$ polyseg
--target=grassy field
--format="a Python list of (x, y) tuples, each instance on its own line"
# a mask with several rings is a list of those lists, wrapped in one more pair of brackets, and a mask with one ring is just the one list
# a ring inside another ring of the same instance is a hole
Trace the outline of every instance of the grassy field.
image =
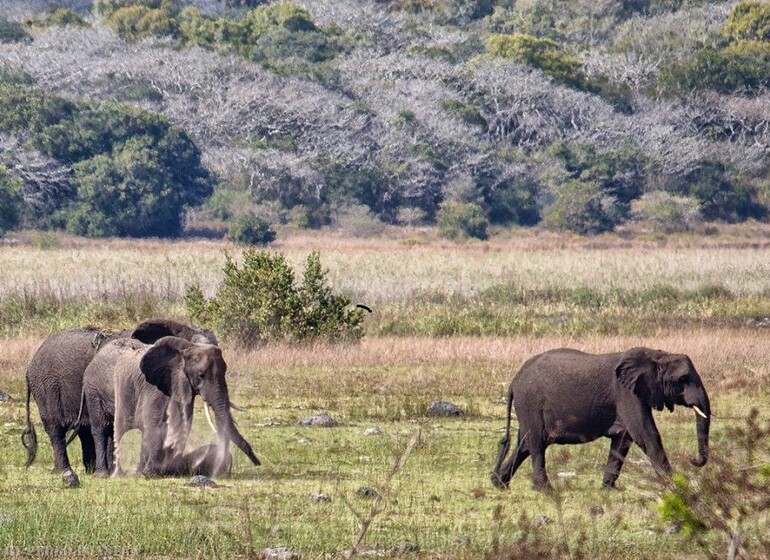
[[(639, 344), (689, 354), (713, 398), (712, 462), (698, 472), (687, 463), (695, 448), (693, 412), (681, 409), (656, 415), (672, 465), (703, 485), (704, 500), (711, 499), (707, 477), (725, 462), (737, 470), (770, 463), (768, 443), (747, 458), (736, 434), (754, 407), (765, 421), (770, 394), (770, 348), (763, 319), (770, 316), (770, 246), (758, 235), (695, 239), (629, 239), (610, 237), (589, 240), (527, 235), (465, 245), (442, 242), (418, 233), (379, 240), (342, 239), (332, 235), (288, 238), (274, 246), (299, 267), (310, 249), (319, 250), (332, 287), (374, 307), (363, 342), (353, 346), (269, 346), (249, 351), (224, 344), (232, 399), (245, 409), (235, 417), (264, 465), (254, 468), (236, 451), (234, 474), (212, 489), (190, 488), (186, 479), (145, 480), (136, 476), (106, 481), (81, 473), (81, 488), (69, 489), (52, 473), (50, 447), (34, 410), (41, 446), (36, 463), (26, 471), (19, 437), (24, 421), (24, 373), (27, 362), (48, 332), (88, 322), (118, 328), (157, 313), (185, 317), (182, 295), (192, 281), (213, 293), (221, 277), (224, 250), (237, 254), (236, 248), (220, 242), (102, 242), (30, 237), (0, 249), (0, 323), (4, 337), (0, 352), (0, 387), (14, 398), (0, 407), (0, 556), (25, 558), (256, 558), (268, 547), (286, 547), (305, 558), (348, 557), (356, 544), (358, 553), (429, 558), (540, 558), (657, 559), (727, 557), (726, 531), (715, 529), (692, 538), (661, 517), (658, 504), (666, 489), (638, 448), (632, 450), (615, 492), (601, 491), (601, 473), (608, 449), (607, 441), (549, 448), (548, 469), (556, 491), (550, 495), (531, 490), (529, 461), (516, 474), (509, 491), (497, 491), (488, 480), (504, 425), (504, 392), (511, 377), (527, 357), (553, 347), (570, 346), (592, 352), (619, 351)], [(766, 513), (728, 521), (739, 528), (752, 559), (770, 556), (756, 545), (770, 522)], [(427, 418), (425, 408), (437, 398), (452, 401), (466, 412), (461, 418)], [(340, 424), (332, 429), (299, 427), (300, 417), (328, 411)], [(212, 439), (200, 414), (196, 414), (194, 444)], [(361, 496), (361, 487), (375, 488), (381, 498)], [(742, 504), (740, 488), (724, 499)]]

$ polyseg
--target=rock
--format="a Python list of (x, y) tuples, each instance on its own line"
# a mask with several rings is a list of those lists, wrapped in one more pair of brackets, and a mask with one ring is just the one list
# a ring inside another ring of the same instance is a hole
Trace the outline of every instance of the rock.
[(319, 502), (330, 502), (332, 501), (330, 496), (326, 494), (319, 492), (314, 492), (316, 493), (312, 493), (310, 497), (311, 501), (318, 503)]
[(69, 488), (76, 488), (80, 486), (79, 478), (72, 470), (68, 469), (62, 473), (62, 480), (65, 486)]
[(412, 553), (416, 553), (420, 551), (420, 548), (418, 544), (410, 542), (405, 542), (398, 545), (392, 549), (392, 555), (404, 555)]
[(3, 403), (12, 401), (13, 399), (9, 394), (4, 391), (0, 390), (0, 403)]
[(562, 478), (573, 478), (577, 476), (577, 473), (573, 471), (562, 471), (564, 472), (559, 472), (557, 473), (557, 477)]
[(374, 498), (378, 496), (378, 491), (373, 488), (366, 486), (364, 486), (359, 488), (356, 492), (358, 496), (369, 499)]
[(264, 549), (262, 552), (262, 558), (265, 560), (300, 560), (300, 556), (297, 552), (292, 551), (285, 547), (270, 547)]
[(454, 417), (463, 415), (462, 410), (457, 406), (449, 401), (437, 400), (430, 404), (426, 412), (426, 416)]
[(299, 424), (303, 426), (332, 427), (336, 426), (338, 425), (337, 421), (333, 419), (330, 415), (324, 413), (310, 416), (299, 420)]
[(211, 479), (206, 476), (202, 475), (196, 475), (192, 476), (186, 485), (189, 486), (199, 488), (215, 488), (219, 486)]
[(603, 508), (600, 504), (595, 504), (590, 507), (590, 511), (591, 515), (595, 516), (599, 516), (604, 515), (605, 512)]
[(464, 535), (457, 535), (453, 541), (453, 546), (459, 547), (463, 547), (468, 546), (470, 542), (470, 538), (468, 536)]
[(543, 527), (552, 523), (554, 521), (548, 517), (544, 515), (538, 515), (533, 518), (533, 525), (536, 527)]
[(375, 427), (371, 427), (371, 428), (366, 429), (364, 433), (365, 436), (375, 436), (380, 435), (383, 433), (382, 432), (379, 428)]

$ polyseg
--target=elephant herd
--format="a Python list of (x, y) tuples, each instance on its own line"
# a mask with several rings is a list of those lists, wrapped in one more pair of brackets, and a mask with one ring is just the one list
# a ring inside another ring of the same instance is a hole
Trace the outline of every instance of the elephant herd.
[[(30, 400), (33, 396), (52, 445), (55, 471), (72, 471), (66, 449), (69, 439), (80, 438), (84, 468), (101, 476), (121, 473), (121, 439), (128, 430), (139, 429), (142, 434), (137, 472), (149, 477), (200, 474), (212, 477), (228, 473), (233, 460), (228, 448), (231, 441), (257, 466), (261, 463), (234, 423), (225, 375), (227, 367), (215, 336), (211, 332), (170, 319), (150, 319), (129, 330), (108, 334), (92, 328), (75, 329), (51, 335), (38, 349), (27, 368), (26, 425), (21, 439), (27, 450), (27, 467), (35, 460), (38, 439), (30, 417)], [(687, 355), (636, 347), (621, 353), (591, 354), (567, 348), (548, 351), (527, 360), (508, 386), (505, 433), (491, 477), (492, 484), (505, 489), (526, 457), (532, 459), (532, 482), (537, 489), (550, 486), (545, 468), (545, 449), (552, 444), (578, 444), (607, 436), (611, 442), (602, 485), (613, 488), (633, 442), (647, 455), (656, 471), (667, 476), (672, 470), (651, 410), (673, 409), (676, 404), (695, 411), (698, 456), (690, 461), (700, 467), (708, 461), (711, 410), (708, 396), (700, 376)], [(217, 443), (186, 452), (196, 395), (213, 409), (218, 429)], [(519, 420), (515, 450), (510, 454), (512, 409)]]
[[(232, 462), (229, 446), (230, 440), (256, 465), (260, 464), (250, 445), (235, 426), (225, 376), (227, 367), (214, 334), (174, 320), (151, 319), (125, 331), (110, 334), (91, 328), (74, 329), (54, 334), (44, 341), (31, 360), (27, 370), (26, 427), (22, 434), (22, 442), (27, 450), (27, 467), (34, 461), (37, 449), (36, 431), (30, 417), (30, 398), (34, 397), (46, 432), (51, 440), (55, 472), (72, 471), (66, 449), (70, 439), (80, 438), (84, 467), (99, 476), (121, 473), (120, 454), (122, 436), (130, 429), (138, 428), (142, 434), (137, 472), (152, 477), (191, 474), (215, 476), (228, 472)], [(207, 445), (190, 452), (185, 450), (192, 426), (194, 399), (198, 395), (212, 408), (218, 429), (217, 445)]]

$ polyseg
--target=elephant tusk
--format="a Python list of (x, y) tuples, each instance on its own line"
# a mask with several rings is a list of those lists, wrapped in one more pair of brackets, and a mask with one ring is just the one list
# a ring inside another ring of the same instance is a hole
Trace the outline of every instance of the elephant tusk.
[(203, 403), (204, 413), (209, 424), (212, 430), (215, 434), (217, 433), (217, 429), (212, 421), (209, 410), (209, 407), (205, 401), (203, 401)]
[(692, 407), (696, 413), (705, 419), (708, 419), (708, 416), (697, 406), (693, 405), (693, 407)]

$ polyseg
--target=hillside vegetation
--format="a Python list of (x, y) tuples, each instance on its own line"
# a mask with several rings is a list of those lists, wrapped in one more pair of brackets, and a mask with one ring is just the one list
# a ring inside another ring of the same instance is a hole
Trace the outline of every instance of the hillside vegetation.
[[(487, 237), (495, 226), (523, 225), (594, 234), (637, 219), (656, 231), (699, 230), (703, 221), (765, 220), (770, 206), (768, 170), (770, 138), (770, 3), (757, 1), (723, 2), (670, 0), (553, 2), (544, 0), (305, 0), (296, 2), (145, 0), (67, 0), (54, 3), (6, 1), (0, 27), (0, 104), (6, 117), (0, 123), (0, 190), (24, 199), (0, 214), (4, 227), (64, 228), (85, 235), (175, 236), (180, 228), (158, 226), (158, 221), (223, 227), (242, 215), (310, 228), (334, 225), (359, 235), (377, 234), (384, 224), (438, 224), (445, 236)], [(127, 228), (121, 225), (122, 204), (141, 208), (147, 217)], [(114, 130), (116, 116), (134, 123), (122, 138), (105, 137), (104, 127)], [(112, 208), (102, 198), (119, 199)], [(171, 195), (173, 204), (157, 203)]]

